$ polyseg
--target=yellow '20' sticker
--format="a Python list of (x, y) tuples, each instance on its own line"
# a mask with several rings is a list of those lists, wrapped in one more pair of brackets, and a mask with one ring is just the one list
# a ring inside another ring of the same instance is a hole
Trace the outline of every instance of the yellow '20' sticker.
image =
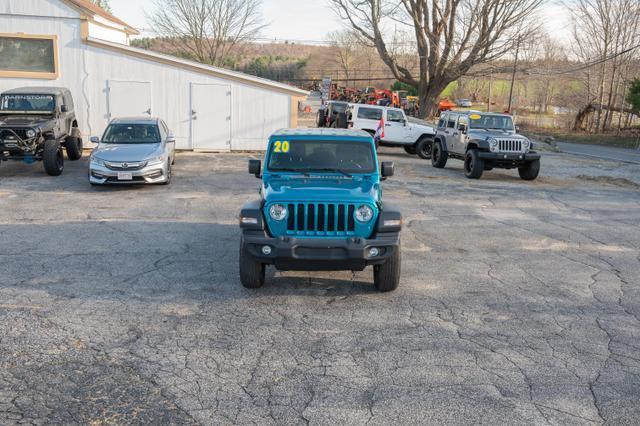
[(274, 144), (274, 152), (277, 153), (288, 153), (290, 149), (290, 143), (287, 141), (275, 141)]

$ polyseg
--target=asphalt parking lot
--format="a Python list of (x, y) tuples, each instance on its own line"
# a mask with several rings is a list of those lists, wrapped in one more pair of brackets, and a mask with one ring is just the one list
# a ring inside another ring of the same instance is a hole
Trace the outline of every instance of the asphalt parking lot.
[(170, 187), (91, 188), (86, 179), (87, 160), (67, 164), (63, 177), (46, 177), (39, 164), (31, 166), (8, 163), (0, 164), (0, 424), (24, 423), (383, 424), (638, 424), (640, 413), (640, 166), (551, 153), (543, 157), (541, 178), (533, 183), (521, 181), (513, 171), (489, 171), (481, 181), (466, 180), (457, 160), (443, 170), (433, 169), (428, 162), (387, 149), (382, 159), (396, 161), (396, 176), (384, 183), (385, 199), (401, 204), (405, 217), (402, 282), (397, 292), (381, 294), (373, 290), (371, 273), (269, 273), (264, 289), (249, 291), (239, 285), (237, 213), (243, 201), (256, 196), (259, 181), (246, 173), (247, 154), (179, 154)]

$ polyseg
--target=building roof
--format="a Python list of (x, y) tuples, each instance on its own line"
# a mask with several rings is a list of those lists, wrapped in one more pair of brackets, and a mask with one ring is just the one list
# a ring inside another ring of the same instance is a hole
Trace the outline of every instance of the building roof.
[(213, 76), (224, 79), (231, 80), (250, 85), (264, 88), (299, 97), (308, 96), (309, 92), (286, 84), (275, 82), (274, 81), (207, 65), (198, 62), (186, 60), (174, 56), (158, 53), (153, 51), (136, 48), (123, 44), (110, 42), (90, 37), (85, 40), (89, 45), (100, 48), (111, 50), (150, 61), (166, 64)]
[(140, 32), (132, 26), (121, 20), (105, 10), (88, 0), (62, 0), (65, 2), (80, 9), (85, 12), (93, 16), (99, 16), (116, 24), (123, 26), (128, 33), (137, 35)]

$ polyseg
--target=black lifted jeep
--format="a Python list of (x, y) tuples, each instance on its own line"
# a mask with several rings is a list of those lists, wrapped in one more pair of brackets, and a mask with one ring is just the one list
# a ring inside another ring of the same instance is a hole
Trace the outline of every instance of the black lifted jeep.
[(480, 178), (484, 172), (497, 168), (511, 169), (516, 167), (522, 180), (533, 180), (537, 178), (540, 170), (540, 154), (532, 150), (532, 144), (526, 137), (518, 135), (511, 116), (507, 114), (489, 113), (483, 113), (471, 111), (450, 111), (442, 113), (439, 120), (432, 150), (432, 165), (437, 168), (444, 168), (449, 158), (464, 160), (464, 172), (466, 177), (474, 179)]
[(70, 91), (64, 88), (46, 87), (27, 87), (11, 90), (0, 94), (0, 162), (10, 160), (23, 161), (28, 164), (38, 161), (43, 161), (44, 168), (47, 174), (58, 177), (62, 172), (64, 167), (63, 146), (69, 159), (73, 161), (81, 159), (83, 143), (75, 114), (73, 101)]

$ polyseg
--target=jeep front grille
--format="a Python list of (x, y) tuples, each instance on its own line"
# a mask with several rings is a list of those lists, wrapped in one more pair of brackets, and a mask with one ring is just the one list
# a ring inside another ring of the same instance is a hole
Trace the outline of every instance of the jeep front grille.
[(317, 234), (322, 235), (329, 233), (352, 233), (355, 229), (355, 220), (354, 218), (355, 206), (350, 204), (318, 203), (309, 204), (309, 203), (291, 203), (287, 205), (288, 212), (287, 225), (287, 233), (298, 233), (313, 232)]
[(0, 129), (0, 138), (6, 141), (19, 140), (18, 139), (26, 140), (31, 139), (26, 136), (27, 129)]
[(498, 139), (498, 148), (500, 152), (523, 152), (522, 147), (522, 140)]

